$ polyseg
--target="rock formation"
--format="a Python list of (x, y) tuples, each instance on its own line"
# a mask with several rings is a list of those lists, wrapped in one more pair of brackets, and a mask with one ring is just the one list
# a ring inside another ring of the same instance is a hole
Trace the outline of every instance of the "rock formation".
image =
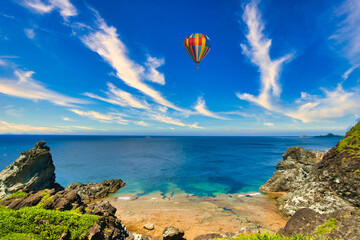
[(293, 215), (298, 209), (305, 208), (309, 208), (314, 210), (319, 213), (329, 213), (341, 209), (353, 210), (360, 207), (360, 130), (360, 121), (352, 129), (348, 131), (344, 139), (338, 142), (337, 145), (330, 150), (324, 155), (323, 160), (318, 163), (313, 171), (309, 175), (301, 186), (295, 190), (278, 199), (279, 209), (287, 215)]
[(109, 194), (117, 192), (121, 187), (125, 186), (125, 181), (124, 183), (121, 179), (118, 179), (114, 180), (105, 180), (99, 183), (87, 183), (83, 184), (79, 182), (70, 184), (65, 188), (65, 191), (76, 191), (84, 202), (90, 202), (93, 200), (103, 198), (109, 195)]
[(8, 196), (12, 193), (19, 191), (37, 191), (42, 189), (51, 188), (61, 189), (61, 186), (55, 183), (55, 167), (53, 163), (52, 157), (49, 151), (51, 149), (47, 146), (45, 146), (46, 142), (40, 141), (35, 144), (33, 149), (20, 153), (19, 158), (13, 163), (0, 172), (0, 199)]
[(163, 240), (179, 240), (183, 239), (184, 233), (185, 232), (174, 227), (170, 226), (171, 227), (166, 227), (163, 231), (162, 236), (163, 234)]
[(342, 210), (336, 211), (332, 213), (326, 214), (321, 214), (314, 211), (308, 208), (304, 208), (297, 211), (293, 216), (287, 223), (285, 227), (279, 231), (279, 234), (287, 236), (302, 235), (312, 235), (318, 238), (325, 239), (354, 239), (360, 239), (360, 213), (355, 211), (346, 211)]
[(276, 171), (273, 175), (259, 190), (263, 192), (287, 192), (292, 191), (297, 189), (301, 186), (308, 175), (315, 167), (316, 163), (320, 161), (324, 153), (319, 151), (315, 151), (311, 152), (299, 146), (288, 148), (283, 155), (283, 160), (278, 163), (276, 167)]

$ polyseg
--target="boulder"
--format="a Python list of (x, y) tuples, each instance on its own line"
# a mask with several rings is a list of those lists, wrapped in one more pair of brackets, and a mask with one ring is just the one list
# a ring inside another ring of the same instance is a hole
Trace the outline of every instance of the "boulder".
[(178, 229), (174, 227), (170, 226), (171, 227), (167, 227), (163, 230), (162, 237), (163, 235), (163, 240), (180, 240), (182, 239), (184, 235), (184, 231)]
[(35, 144), (34, 148), (20, 154), (18, 159), (0, 172), (0, 198), (5, 198), (12, 193), (20, 191), (36, 191), (48, 188), (62, 189), (60, 185), (55, 183), (55, 167), (53, 163), (52, 157), (49, 151), (51, 149), (47, 146), (45, 146), (46, 142), (40, 141)]
[(154, 230), (155, 226), (154, 228), (154, 224), (150, 223), (146, 223), (143, 227), (145, 229), (150, 230)]
[(86, 203), (90, 202), (93, 200), (103, 198), (109, 195), (109, 194), (117, 192), (118, 190), (124, 186), (125, 186), (125, 182), (124, 182), (120, 179), (116, 179), (114, 180), (105, 180), (101, 182), (97, 183), (86, 183), (84, 184), (79, 182), (70, 184), (65, 188), (65, 191), (71, 191), (75, 190), (80, 196), (82, 200)]
[(315, 151), (311, 152), (299, 146), (288, 148), (283, 155), (283, 160), (278, 163), (276, 167), (276, 171), (270, 179), (265, 184), (260, 187), (260, 191), (269, 193), (272, 192), (286, 192), (293, 191), (299, 188), (312, 170), (314, 169), (316, 164), (320, 161), (324, 153), (319, 151)]
[(88, 205), (86, 212), (88, 214), (90, 214), (102, 216), (110, 216), (114, 217), (117, 209), (111, 205), (108, 201), (104, 201), (102, 200)]
[(314, 211), (308, 208), (304, 208), (297, 211), (289, 220), (284, 228), (279, 230), (279, 234), (287, 236), (302, 235), (311, 235), (318, 239), (360, 239), (360, 213), (353, 211), (346, 211), (342, 210), (336, 211), (332, 213), (326, 214), (321, 214)]

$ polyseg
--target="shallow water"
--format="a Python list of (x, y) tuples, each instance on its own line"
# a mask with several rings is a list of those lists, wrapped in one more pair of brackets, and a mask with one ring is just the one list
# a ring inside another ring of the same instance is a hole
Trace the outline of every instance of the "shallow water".
[(20, 152), (31, 149), (36, 141), (45, 140), (50, 147), (56, 169), (57, 182), (64, 186), (73, 182), (94, 182), (106, 179), (121, 178), (128, 184), (122, 189), (120, 193), (134, 193), (140, 196), (158, 192), (171, 195), (180, 192), (184, 192), (198, 196), (212, 196), (220, 194), (230, 194), (255, 191), (271, 177), (278, 161), (282, 160), (282, 155), (288, 147), (300, 145), (309, 150), (326, 150), (334, 146), (341, 139), (337, 138), (264, 137), (153, 137), (149, 138), (141, 137), (103, 136), (25, 136), (4, 135), (0, 137), (0, 169), (4, 168), (16, 159)]

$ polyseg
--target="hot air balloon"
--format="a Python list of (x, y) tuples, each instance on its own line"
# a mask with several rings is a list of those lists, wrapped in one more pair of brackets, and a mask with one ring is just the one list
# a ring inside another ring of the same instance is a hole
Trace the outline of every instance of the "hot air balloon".
[(198, 68), (198, 65), (207, 54), (209, 51), (211, 46), (211, 42), (209, 38), (205, 35), (200, 33), (197, 33), (187, 36), (184, 42), (184, 47), (188, 54), (196, 64), (196, 68)]

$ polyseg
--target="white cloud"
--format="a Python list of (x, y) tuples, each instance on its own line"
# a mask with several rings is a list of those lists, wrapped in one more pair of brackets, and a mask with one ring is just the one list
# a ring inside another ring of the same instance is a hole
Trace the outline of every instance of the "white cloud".
[(163, 65), (164, 65), (165, 61), (164, 58), (159, 59), (154, 57), (148, 56), (147, 57), (147, 61), (145, 64), (147, 67), (147, 71), (148, 71), (145, 75), (145, 79), (159, 84), (164, 85), (165, 83), (165, 79), (164, 74), (157, 71), (157, 68)]
[(134, 97), (133, 95), (118, 88), (111, 83), (107, 83), (108, 87), (108, 92), (106, 92), (107, 98), (104, 98), (94, 94), (90, 93), (85, 93), (86, 96), (103, 101), (116, 105), (124, 107), (127, 107), (125, 106), (141, 109), (149, 109), (149, 104), (145, 101), (141, 101)]
[(83, 126), (71, 126), (69, 127), (83, 130), (91, 130), (94, 128)]
[(274, 126), (274, 123), (270, 122), (265, 122), (264, 125), (266, 126), (270, 126), (270, 127)]
[(56, 9), (57, 10), (59, 11), (61, 16), (66, 20), (70, 17), (75, 16), (77, 16), (78, 13), (76, 8), (71, 4), (69, 0), (48, 0), (44, 2), (45, 1), (37, 0), (22, 0), (21, 5), (25, 6), (25, 7), (34, 11), (41, 14), (49, 13)]
[[(138, 90), (151, 98), (156, 102), (160, 104), (178, 111), (182, 111), (183, 110), (164, 98), (161, 93), (150, 87), (141, 81), (141, 76), (143, 76), (145, 69), (134, 62), (127, 56), (127, 50), (125, 44), (119, 39), (115, 28), (107, 25), (105, 21), (97, 14), (97, 29), (92, 31), (88, 34), (80, 37), (81, 40), (88, 48), (97, 53), (116, 70), (116, 76), (129, 86)], [(153, 60), (152, 66), (154, 66), (154, 62)]]
[(162, 115), (158, 115), (154, 114), (150, 116), (151, 118), (151, 119), (162, 122), (169, 124), (185, 127), (195, 128), (202, 129), (204, 128), (200, 126), (198, 126), (198, 123), (190, 124), (186, 124), (177, 119), (172, 118), (167, 116)]
[(261, 82), (261, 87), (259, 96), (255, 96), (247, 93), (243, 94), (237, 93), (238, 98), (252, 102), (272, 111), (274, 108), (272, 97), (278, 98), (281, 92), (281, 88), (278, 81), (280, 71), (283, 63), (291, 58), (292, 54), (288, 54), (278, 59), (274, 60), (271, 59), (269, 52), (271, 44), (271, 40), (265, 37), (263, 33), (264, 28), (264, 24), (261, 19), (261, 15), (257, 7), (258, 1), (253, 1), (246, 5), (243, 16), (243, 20), (246, 24), (248, 28), (248, 33), (246, 37), (249, 45), (241, 44), (243, 52), (251, 61), (253, 63), (259, 67)]
[(5, 110), (6, 108), (5, 113), (8, 115), (15, 117), (21, 117), (23, 112), (26, 110), (23, 108), (18, 108), (11, 106), (7, 106), (6, 105)]
[(336, 119), (344, 116), (348, 114), (357, 114), (360, 110), (360, 93), (357, 91), (345, 91), (340, 83), (334, 91), (322, 89), (324, 93), (325, 97), (315, 96), (307, 96), (309, 100), (305, 103), (301, 104), (295, 111), (291, 109), (283, 110), (283, 113), (288, 116), (301, 120), (304, 122), (323, 121)]
[(12, 79), (0, 78), (0, 93), (22, 98), (33, 100), (46, 100), (51, 102), (57, 105), (66, 106), (73, 106), (73, 104), (83, 104), (87, 102), (76, 98), (69, 97), (51, 90), (46, 89), (41, 83), (36, 81), (32, 79), (33, 71), (24, 71), (16, 70), (14, 73), (17, 79)]
[(134, 124), (142, 126), (149, 126), (149, 124), (143, 121), (135, 121)]
[(67, 117), (63, 117), (63, 120), (66, 121), (73, 121), (73, 120)]
[(360, 65), (359, 64), (355, 64), (357, 65), (354, 65), (347, 70), (342, 76), (345, 81), (349, 76), (355, 69), (359, 68)]
[(3, 66), (7, 66), (7, 64), (6, 60), (0, 58), (0, 66), (5, 67)]
[(128, 120), (123, 119), (122, 117), (116, 114), (105, 114), (94, 111), (84, 111), (76, 109), (69, 110), (81, 116), (85, 116), (90, 118), (91, 119), (96, 120), (101, 122), (110, 123), (115, 123), (124, 124), (124, 125), (128, 124)]
[(208, 110), (205, 104), (205, 100), (201, 97), (198, 97), (196, 105), (194, 108), (198, 112), (203, 115), (206, 116), (219, 119), (226, 120), (226, 118), (220, 116)]
[(34, 39), (35, 38), (35, 34), (34, 29), (24, 29), (25, 35), (30, 39)]
[(335, 33), (331, 37), (330, 35), (330, 40), (336, 40), (336, 46), (342, 46), (343, 48), (342, 50), (347, 58), (350, 60), (351, 64), (355, 65), (356, 64), (360, 64), (360, 0), (346, 0), (336, 11), (337, 15), (343, 20), (340, 22), (339, 27)]
[(39, 127), (22, 124), (18, 124), (10, 123), (4, 121), (0, 121), (0, 133), (4, 134), (5, 133), (14, 133), (18, 134), (23, 133), (60, 133), (69, 132), (68, 130), (64, 129), (49, 127)]

